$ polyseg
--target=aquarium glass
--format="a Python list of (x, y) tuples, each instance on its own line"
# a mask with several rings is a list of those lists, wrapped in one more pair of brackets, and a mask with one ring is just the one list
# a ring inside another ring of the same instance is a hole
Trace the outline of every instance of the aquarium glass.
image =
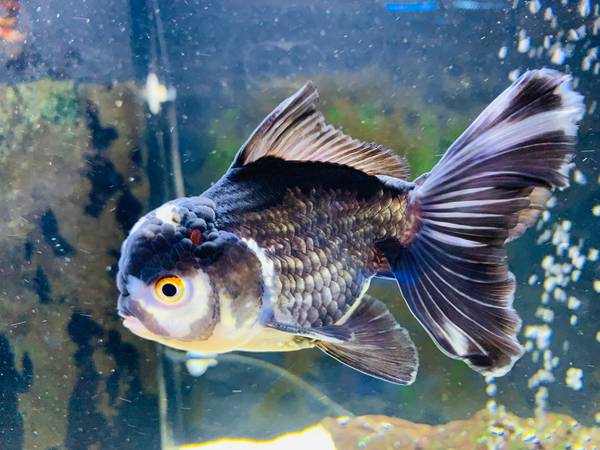
[[(600, 110), (600, 3), (596, 0), (224, 0), (139, 0), (73, 1), (0, 0), (0, 450), (103, 449), (256, 448), (421, 449), (600, 449)], [(384, 302), (415, 342), (420, 361), (417, 379), (411, 386), (397, 386), (357, 372), (316, 349), (275, 353), (186, 354), (137, 337), (123, 327), (117, 312), (117, 264), (124, 238), (139, 217), (170, 199), (201, 194), (226, 172), (241, 145), (271, 110), (311, 79), (320, 91), (319, 109), (328, 122), (355, 138), (384, 145), (409, 160), (412, 180), (431, 169), (444, 152), (489, 103), (524, 72), (544, 67), (572, 74), (574, 88), (585, 97), (585, 114), (580, 124), (570, 188), (552, 193), (546, 213), (517, 241), (508, 244), (509, 264), (517, 284), (514, 306), (524, 322), (518, 337), (526, 352), (506, 376), (487, 378), (441, 353), (407, 307), (394, 280), (374, 279), (368, 293)]]

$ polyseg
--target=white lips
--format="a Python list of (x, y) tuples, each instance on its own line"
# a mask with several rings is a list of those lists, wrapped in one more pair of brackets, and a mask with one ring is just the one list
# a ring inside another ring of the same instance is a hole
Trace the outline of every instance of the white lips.
[(141, 337), (147, 338), (150, 334), (146, 327), (142, 324), (140, 320), (132, 316), (126, 316), (123, 320), (123, 325), (127, 328), (133, 333)]

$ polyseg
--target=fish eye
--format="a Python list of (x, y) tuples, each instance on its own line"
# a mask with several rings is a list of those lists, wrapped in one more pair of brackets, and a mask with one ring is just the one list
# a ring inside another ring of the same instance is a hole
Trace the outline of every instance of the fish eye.
[(172, 275), (158, 279), (155, 283), (154, 288), (154, 292), (157, 299), (163, 302), (172, 304), (180, 301), (184, 297), (185, 291), (185, 284), (182, 278)]

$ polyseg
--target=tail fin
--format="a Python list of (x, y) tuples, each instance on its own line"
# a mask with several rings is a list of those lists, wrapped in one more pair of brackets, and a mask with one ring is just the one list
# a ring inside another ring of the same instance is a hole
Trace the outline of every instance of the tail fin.
[(447, 151), (432, 171), (416, 180), (417, 187), (409, 194), (408, 218), (413, 229), (403, 241), (385, 242), (380, 245), (393, 270), (403, 294), (411, 310), (441, 349), (451, 357), (462, 359), (474, 369), (484, 374), (504, 375), (524, 351), (516, 338), (522, 322), (512, 306), (515, 287), (514, 277), (508, 270), (505, 243), (518, 237), (533, 224), (544, 207), (551, 189), (567, 187), (578, 122), (583, 116), (583, 97), (571, 89), (571, 77), (555, 71), (543, 69), (526, 73), (487, 107), (475, 121)]

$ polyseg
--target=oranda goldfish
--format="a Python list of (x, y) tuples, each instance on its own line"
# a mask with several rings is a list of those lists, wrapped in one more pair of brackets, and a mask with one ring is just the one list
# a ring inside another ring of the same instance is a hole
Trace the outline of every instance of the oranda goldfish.
[(383, 303), (366, 294), (372, 277), (394, 277), (409, 308), (440, 349), (449, 356), (460, 359), (482, 374), (503, 375), (524, 352), (516, 337), (522, 322), (512, 306), (516, 280), (507, 267), (506, 244), (522, 235), (536, 221), (553, 189), (567, 187), (577, 129), (584, 110), (583, 98), (571, 88), (571, 77), (552, 70), (528, 71), (491, 103), (450, 147), (431, 171), (410, 181), (407, 160), (383, 146), (356, 140), (327, 124), (317, 109), (318, 92), (310, 82), (274, 109), (245, 142), (224, 176), (202, 195), (171, 200), (140, 219), (123, 242), (118, 274), (119, 312), (126, 327), (139, 336), (179, 349), (216, 354), (233, 351), (284, 351), (316, 347), (354, 369), (394, 383), (409, 384), (415, 379), (419, 360), (414, 344)]

